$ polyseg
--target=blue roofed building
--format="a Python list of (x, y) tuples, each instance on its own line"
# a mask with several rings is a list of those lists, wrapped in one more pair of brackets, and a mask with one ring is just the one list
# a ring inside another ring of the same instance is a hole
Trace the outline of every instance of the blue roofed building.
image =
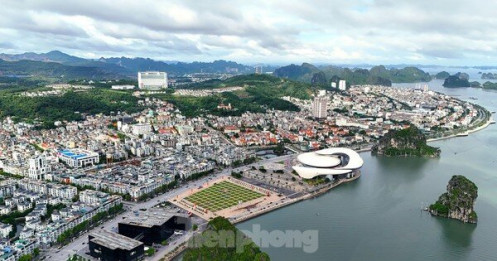
[(88, 166), (92, 166), (98, 164), (99, 160), (99, 155), (98, 153), (85, 150), (81, 149), (65, 149), (58, 151), (58, 158), (69, 166), (73, 168), (83, 168)]

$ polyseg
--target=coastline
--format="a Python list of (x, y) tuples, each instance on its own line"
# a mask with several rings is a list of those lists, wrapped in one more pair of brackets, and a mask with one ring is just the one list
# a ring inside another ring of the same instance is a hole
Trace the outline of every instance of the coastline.
[(460, 137), (462, 137), (458, 135), (465, 134), (467, 134), (468, 135), (482, 130), (486, 128), (490, 125), (491, 125), (493, 121), (491, 117), (491, 115), (486, 122), (482, 125), (473, 129), (470, 129), (464, 132), (447, 136), (442, 137), (438, 138), (427, 139), (427, 142), (433, 142), (443, 140)]
[(249, 215), (243, 216), (232, 221), (233, 225), (234, 224), (240, 223), (245, 221), (265, 214), (277, 209), (285, 207), (295, 203), (316, 197), (321, 195), (342, 184), (347, 183), (358, 179), (361, 175), (360, 171), (357, 175), (349, 179), (342, 179), (335, 183), (331, 184), (311, 193), (308, 193), (300, 197), (283, 202), (277, 205), (274, 205)]
[[(292, 199), (281, 203), (251, 214), (231, 221), (234, 224), (241, 223), (254, 218), (261, 216), (278, 209), (283, 208), (290, 205), (319, 196), (344, 183), (348, 183), (357, 179), (361, 176), (361, 172), (358, 175), (350, 179), (345, 180), (341, 180), (335, 184), (330, 185), (323, 188), (312, 193), (307, 194), (302, 196), (298, 198)], [(182, 244), (177, 246), (177, 247), (174, 251), (167, 254), (163, 257), (166, 260), (172, 260), (178, 256), (185, 251), (187, 247), (185, 243)], [(464, 133), (470, 134), (483, 130), (492, 124), (493, 120), (491, 115), (486, 122), (482, 125), (473, 129), (468, 130)], [(460, 133), (451, 135), (438, 138), (428, 139), (427, 138), (427, 142), (432, 142), (449, 139), (460, 137)], [(360, 153), (365, 152), (371, 151), (372, 147), (368, 147), (366, 148), (362, 148), (356, 151)]]
[[(359, 174), (352, 178), (348, 179), (340, 180), (335, 184), (331, 184), (313, 192), (309, 193), (297, 198), (282, 202), (278, 205), (274, 205), (248, 215), (233, 219), (229, 220), (234, 224), (241, 223), (246, 221), (266, 214), (273, 211), (299, 202), (317, 197), (344, 183), (354, 181), (360, 177), (361, 173), (359, 171)], [(471, 134), (482, 130), (486, 128), (494, 122), (492, 118), (492, 114), (484, 108), (481, 108), (485, 111), (490, 115), (487, 120), (483, 125), (470, 129), (464, 132), (459, 133), (438, 138), (427, 139), (427, 142), (432, 142), (449, 139), (460, 137), (461, 134)], [(186, 243), (181, 244), (177, 246), (177, 247), (174, 251), (169, 253), (164, 256), (165, 260), (172, 260), (178, 256), (185, 251), (187, 247)], [(362, 148), (356, 151), (360, 153), (365, 152), (371, 151), (373, 147), (368, 147), (366, 148)]]
[[(437, 138), (426, 139), (427, 143), (429, 142), (433, 142), (454, 138), (463, 137), (467, 135), (480, 131), (486, 128), (491, 125), (494, 121), (490, 116), (487, 121), (482, 125), (478, 127), (471, 129), (467, 130), (467, 131)], [(373, 147), (365, 147), (367, 148), (356, 149), (355, 151), (359, 153), (371, 151)], [(464, 134), (464, 136), (459, 135)]]
[(354, 150), (359, 153), (370, 151), (372, 150), (372, 147), (368, 147), (366, 148), (362, 148), (358, 150)]
[[(300, 197), (292, 199), (282, 202), (279, 204), (270, 206), (253, 213), (238, 218), (232, 219), (230, 218), (231, 223), (234, 224), (241, 223), (246, 221), (266, 214), (275, 210), (283, 208), (298, 202), (314, 198), (320, 196), (334, 188), (338, 187), (342, 184), (354, 181), (362, 176), (360, 171), (356, 176), (348, 179), (342, 179), (337, 182), (333, 184), (330, 184), (320, 189), (304, 195)], [(184, 242), (176, 247), (173, 251), (168, 253), (162, 257), (165, 260), (173, 260), (187, 249), (187, 242)]]

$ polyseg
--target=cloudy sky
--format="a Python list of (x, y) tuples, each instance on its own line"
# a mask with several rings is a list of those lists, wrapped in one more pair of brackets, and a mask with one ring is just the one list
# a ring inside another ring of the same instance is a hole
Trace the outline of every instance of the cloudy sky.
[(308, 62), (338, 64), (356, 64), (360, 63), (383, 64), (495, 65), (497, 60), (497, 1), (487, 0), (323, 0), (310, 1), (290, 0), (232, 0), (228, 1), (192, 0), (111, 0), (1, 0), (0, 17), (0, 53), (21, 53), (26, 51), (43, 52), (58, 50), (74, 55), (90, 58), (117, 56), (148, 57), (159, 60), (204, 61), (224, 59), (247, 63), (268, 63), (279, 64)]

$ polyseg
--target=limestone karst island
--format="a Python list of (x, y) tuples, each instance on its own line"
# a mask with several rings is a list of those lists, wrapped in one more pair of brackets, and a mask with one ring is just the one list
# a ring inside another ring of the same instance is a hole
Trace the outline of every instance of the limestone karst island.
[(477, 223), (477, 215), (473, 208), (476, 199), (478, 195), (478, 188), (474, 183), (465, 177), (460, 175), (456, 175), (452, 177), (447, 186), (447, 192), (441, 195), (437, 201), (429, 207), (429, 211), (432, 215), (455, 219), (462, 221), (465, 223)]
[(408, 128), (400, 130), (391, 130), (379, 140), (378, 144), (372, 147), (372, 153), (377, 155), (396, 156), (416, 156), (439, 157), (441, 152), (439, 148), (432, 147), (426, 144), (426, 137), (418, 128), (412, 125)]

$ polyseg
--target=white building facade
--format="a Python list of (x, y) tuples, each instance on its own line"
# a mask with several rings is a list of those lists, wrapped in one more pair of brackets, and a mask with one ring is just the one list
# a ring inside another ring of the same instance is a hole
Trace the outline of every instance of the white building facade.
[(45, 157), (40, 155), (40, 156), (35, 157), (30, 159), (29, 162), (28, 176), (30, 179), (43, 180), (45, 175), (51, 170), (50, 166), (48, 165)]
[(98, 164), (99, 160), (99, 155), (98, 153), (85, 150), (77, 149), (67, 149), (59, 151), (58, 156), (59, 160), (65, 163), (69, 166), (73, 168), (81, 168)]
[(168, 87), (167, 73), (165, 72), (138, 72), (138, 88), (140, 89), (153, 90), (157, 90), (164, 89)]
[(345, 91), (346, 89), (346, 81), (344, 80), (340, 80), (339, 83), (339, 87), (338, 85), (339, 90), (341, 90)]
[(13, 227), (12, 225), (8, 224), (0, 223), (0, 236), (3, 238), (8, 238), (10, 232), (12, 231)]
[(321, 97), (317, 96), (319, 97), (315, 97), (313, 101), (311, 106), (312, 112), (312, 116), (315, 118), (326, 118), (327, 116), (327, 108), (328, 98), (326, 97)]
[(305, 179), (311, 179), (318, 176), (330, 176), (333, 178), (352, 178), (356, 176), (359, 170), (364, 164), (363, 160), (357, 152), (348, 148), (330, 148), (301, 154), (297, 157), (299, 164), (292, 166), (298, 175)]

